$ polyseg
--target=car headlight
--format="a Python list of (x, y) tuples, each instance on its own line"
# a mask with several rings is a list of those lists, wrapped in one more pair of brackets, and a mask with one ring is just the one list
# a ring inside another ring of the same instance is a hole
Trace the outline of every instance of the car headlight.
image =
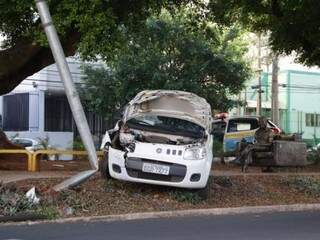
[(190, 147), (192, 148), (188, 148), (185, 150), (183, 158), (187, 160), (197, 160), (204, 159), (206, 156), (206, 149), (203, 147)]

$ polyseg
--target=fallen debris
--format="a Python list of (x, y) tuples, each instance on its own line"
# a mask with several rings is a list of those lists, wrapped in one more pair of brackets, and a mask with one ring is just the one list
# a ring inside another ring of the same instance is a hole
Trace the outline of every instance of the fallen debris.
[[(290, 204), (319, 203), (319, 195), (310, 193), (306, 188), (306, 182), (320, 183), (320, 176), (309, 176), (304, 179), (303, 183), (295, 176), (261, 176), (257, 177), (248, 175), (223, 177), (214, 177), (210, 197), (206, 200), (201, 200), (198, 195), (191, 191), (180, 189), (116, 181), (117, 180), (110, 180), (106, 182), (98, 176), (94, 177), (74, 189), (70, 189), (59, 192), (52, 191), (51, 187), (60, 182), (62, 179), (37, 179), (19, 182), (15, 185), (16, 191), (25, 192), (32, 186), (37, 186), (37, 191), (41, 200), (36, 212), (40, 213), (50, 218), (63, 217), (90, 216), (120, 214), (140, 212), (180, 210), (187, 209), (221, 208), (247, 206)], [(25, 211), (17, 211), (22, 214)]]
[(26, 193), (25, 197), (26, 195), (26, 197), (29, 201), (30, 202), (33, 204), (37, 204), (41, 201), (39, 200), (41, 199), (36, 196), (36, 192), (35, 187), (33, 187)]

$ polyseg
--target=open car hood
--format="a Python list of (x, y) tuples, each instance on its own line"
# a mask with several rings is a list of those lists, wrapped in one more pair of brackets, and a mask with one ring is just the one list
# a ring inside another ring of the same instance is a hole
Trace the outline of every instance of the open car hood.
[(124, 122), (135, 117), (143, 115), (154, 115), (171, 117), (186, 120), (197, 124), (203, 127), (204, 129), (209, 130), (211, 129), (211, 108), (205, 99), (198, 96), (192, 93), (180, 91), (168, 90), (147, 90), (141, 92), (136, 95), (136, 97), (129, 102), (124, 112), (123, 118)]

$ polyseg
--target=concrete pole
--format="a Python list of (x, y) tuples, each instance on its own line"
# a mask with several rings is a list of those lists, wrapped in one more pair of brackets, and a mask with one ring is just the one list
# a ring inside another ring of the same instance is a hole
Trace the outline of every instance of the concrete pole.
[(93, 140), (88, 124), (81, 102), (70, 72), (59, 38), (56, 30), (53, 24), (52, 20), (47, 4), (45, 0), (35, 0), (36, 4), (41, 20), (44, 29), (54, 58), (62, 80), (65, 90), (68, 101), (75, 121), (77, 126), (83, 143), (88, 153), (89, 162), (93, 171), (89, 172), (87, 171), (83, 176), (80, 174), (74, 177), (76, 178), (70, 180), (64, 184), (60, 184), (60, 186), (55, 190), (60, 190), (67, 187), (76, 185), (84, 180), (83, 178), (88, 178), (92, 172), (92, 174), (98, 170), (98, 162), (94, 144)]
[(256, 111), (256, 115), (260, 116), (262, 113), (262, 97), (261, 80), (261, 67), (262, 69), (261, 62), (261, 35), (259, 32), (258, 37), (258, 87), (257, 102)]
[(278, 81), (278, 74), (279, 70), (278, 63), (279, 62), (278, 55), (275, 55), (272, 62), (272, 96), (271, 100), (272, 102), (271, 106), (272, 114), (272, 121), (277, 125), (279, 125), (279, 110), (278, 87), (279, 86)]

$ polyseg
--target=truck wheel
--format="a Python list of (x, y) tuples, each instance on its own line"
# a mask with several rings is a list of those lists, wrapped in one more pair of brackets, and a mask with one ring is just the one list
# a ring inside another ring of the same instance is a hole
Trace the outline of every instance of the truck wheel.
[(111, 177), (109, 172), (108, 163), (108, 153), (109, 152), (105, 151), (103, 156), (101, 160), (99, 162), (99, 168), (100, 174), (103, 179), (110, 179)]

